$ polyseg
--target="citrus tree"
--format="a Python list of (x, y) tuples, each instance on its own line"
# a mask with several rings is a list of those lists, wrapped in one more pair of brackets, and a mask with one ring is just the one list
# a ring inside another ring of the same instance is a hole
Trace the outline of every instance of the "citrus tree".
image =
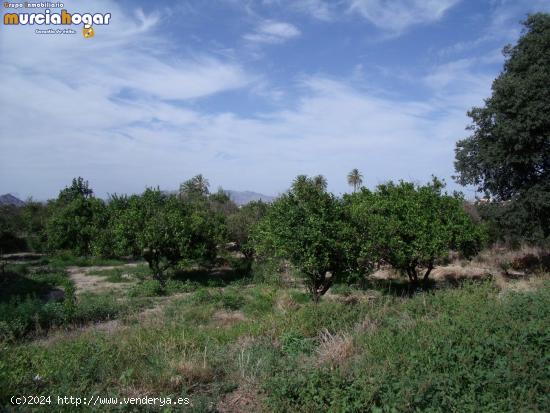
[(374, 192), (365, 189), (353, 195), (346, 197), (346, 205), (350, 212), (351, 219), (359, 235), (357, 241), (360, 245), (362, 258), (373, 263), (387, 263), (406, 275), (412, 283), (417, 283), (420, 277), (426, 283), (438, 259), (445, 257), (451, 249), (457, 251), (467, 257), (474, 255), (480, 249), (483, 238), (482, 228), (474, 223), (465, 210), (463, 198), (457, 194), (452, 196), (441, 192), (445, 186), (435, 178), (429, 185), (419, 186), (405, 182), (381, 184)]
[(260, 254), (271, 255), (288, 260), (304, 277), (306, 285), (312, 297), (316, 302), (330, 287), (334, 280), (354, 270), (356, 263), (354, 253), (353, 230), (345, 218), (344, 210), (339, 200), (327, 192), (324, 185), (319, 185), (319, 179), (299, 176), (290, 190), (277, 199), (268, 210), (265, 217), (257, 225), (253, 236), (256, 249)]
[(252, 259), (254, 252), (254, 245), (252, 241), (252, 234), (255, 227), (261, 220), (266, 215), (269, 205), (260, 200), (251, 202), (239, 208), (229, 216), (227, 220), (228, 232), (228, 239), (233, 242), (235, 242), (239, 251), (244, 255), (246, 259)]
[(125, 254), (143, 257), (147, 261), (155, 279), (164, 284), (167, 270), (181, 263), (192, 261), (201, 265), (209, 265), (216, 259), (217, 245), (223, 241), (224, 227), (218, 214), (214, 214), (203, 204), (196, 202), (184, 202), (174, 195), (167, 195), (156, 189), (147, 189), (141, 196), (123, 197), (117, 197), (113, 202), (110, 219), (109, 230), (112, 236), (115, 250), (118, 254)]
[(71, 250), (74, 254), (87, 256), (91, 254), (93, 241), (101, 231), (104, 225), (106, 210), (104, 202), (100, 199), (94, 197), (93, 192), (86, 181), (79, 177), (72, 180), (72, 184), (61, 191), (58, 197), (51, 205), (52, 212), (46, 225), (47, 242), (49, 250)]

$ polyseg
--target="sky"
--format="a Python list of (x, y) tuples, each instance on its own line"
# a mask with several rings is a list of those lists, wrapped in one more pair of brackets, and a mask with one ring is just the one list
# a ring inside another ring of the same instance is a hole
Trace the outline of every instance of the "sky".
[(297, 174), (325, 175), (330, 191), (339, 194), (350, 191), (345, 175), (354, 167), (364, 175), (364, 184), (371, 188), (390, 179), (426, 182), (432, 174), (446, 180), (449, 190), (461, 189), (469, 199), (475, 196), (473, 189), (460, 187), (452, 180), (455, 142), (469, 135), (467, 111), (490, 96), (492, 80), (500, 73), (504, 61), (502, 47), (517, 40), (527, 13), (550, 10), (550, 0), (272, 0), (120, 1), (98, 0), (93, 2), (67, 1), (64, 5), (69, 12), (111, 13), (110, 25), (94, 26), (95, 36), (85, 40), (78, 25), (74, 35), (35, 34), (36, 26), (0, 26), (0, 67), (2, 74), (0, 101), (0, 192), (42, 200), (54, 197), (77, 176), (85, 177), (99, 197), (115, 193), (139, 193), (149, 186), (173, 191), (183, 181), (201, 172), (215, 189), (250, 190), (273, 195), (285, 191)]

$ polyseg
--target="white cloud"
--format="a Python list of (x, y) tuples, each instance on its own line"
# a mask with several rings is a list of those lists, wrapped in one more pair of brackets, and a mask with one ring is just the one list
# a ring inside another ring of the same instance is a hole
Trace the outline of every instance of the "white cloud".
[(392, 0), (388, 1), (382, 0), (348, 0), (350, 4), (350, 9), (360, 14), (376, 26), (388, 31), (396, 33), (402, 32), (411, 26), (419, 24), (432, 23), (442, 18), (446, 11), (458, 3), (461, 0)]
[[(369, 186), (390, 178), (427, 179), (431, 173), (448, 177), (456, 139), (464, 136), (465, 111), (487, 95), (491, 80), (475, 71), (475, 62), (459, 61), (436, 67), (417, 84), (426, 86), (428, 98), (412, 100), (387, 97), (355, 87), (349, 80), (306, 75), (298, 86), (273, 92), (282, 99), (288, 91), (299, 94), (299, 100), (285, 109), (239, 115), (231, 112), (211, 113), (181, 102), (207, 97), (220, 92), (246, 87), (269, 95), (264, 84), (235, 61), (216, 59), (205, 53), (175, 59), (171, 42), (156, 31), (163, 16), (132, 15), (108, 1), (93, 6), (114, 13), (111, 27), (97, 27), (95, 38), (87, 41), (80, 37), (37, 36), (27, 27), (5, 29), (0, 37), (0, 65), (5, 83), (0, 99), (0, 174), (0, 193), (14, 191), (43, 199), (52, 196), (74, 176), (81, 175), (88, 179), (100, 195), (116, 192), (139, 192), (147, 185), (171, 189), (195, 173), (205, 173), (213, 184), (238, 189), (249, 189), (273, 193), (284, 190), (297, 173), (326, 174), (332, 191), (346, 190), (345, 176), (350, 168), (357, 167), (363, 171)], [(265, 29), (256, 31), (267, 36), (290, 38), (300, 33), (270, 20)]]
[(332, 19), (332, 13), (328, 3), (322, 0), (296, 0), (292, 2), (292, 7), (297, 10), (309, 15), (317, 19), (327, 21)]
[(298, 28), (291, 24), (290, 23), (268, 20), (261, 23), (254, 32), (244, 35), (244, 38), (248, 41), (255, 43), (271, 43), (269, 44), (282, 43), (300, 35), (301, 33)]

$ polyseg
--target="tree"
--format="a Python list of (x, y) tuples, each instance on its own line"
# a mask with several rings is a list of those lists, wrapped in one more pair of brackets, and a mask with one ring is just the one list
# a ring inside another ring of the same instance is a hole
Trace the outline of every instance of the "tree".
[(21, 212), (22, 208), (14, 205), (0, 205), (0, 255), (3, 253), (7, 253), (18, 252), (26, 250), (27, 244), (24, 239), (20, 236), (22, 225), (23, 227)]
[(176, 196), (163, 194), (159, 189), (147, 189), (141, 196), (121, 197), (115, 197), (111, 202), (112, 208), (109, 225), (113, 239), (115, 251), (119, 254), (131, 254), (135, 256), (141, 256), (147, 261), (155, 279), (164, 285), (167, 270), (187, 261), (191, 261), (205, 266), (216, 260), (217, 246), (223, 239), (223, 221), (207, 207), (208, 203), (186, 202), (179, 200)]
[(81, 177), (77, 178), (73, 178), (72, 184), (61, 191), (58, 197), (58, 201), (67, 203), (77, 198), (89, 198), (93, 196), (93, 190), (89, 187), (89, 183)]
[(88, 256), (92, 251), (92, 241), (102, 229), (105, 216), (105, 205), (103, 201), (94, 197), (93, 192), (86, 181), (79, 177), (73, 180), (72, 185), (62, 190), (57, 199), (51, 206), (52, 212), (46, 225), (46, 231), (49, 250), (70, 250), (75, 254)]
[(525, 30), (515, 46), (504, 47), (505, 62), (503, 72), (493, 81), (492, 96), (486, 100), (484, 107), (474, 107), (467, 113), (473, 122), (468, 128), (473, 132), (471, 136), (457, 143), (455, 167), (458, 174), (456, 180), (463, 185), (473, 185), (496, 201), (511, 201), (511, 205), (506, 207), (507, 213), (515, 211), (519, 215), (529, 217), (522, 225), (523, 233), (531, 235), (534, 227), (543, 239), (550, 236), (550, 116), (550, 95), (549, 91), (550, 77), (550, 14), (538, 13), (528, 17), (524, 24)]
[(476, 225), (465, 210), (463, 198), (457, 194), (453, 196), (442, 193), (443, 183), (434, 178), (433, 183), (423, 186), (416, 186), (412, 183), (402, 182), (396, 184), (392, 182), (378, 186), (377, 190), (373, 192), (366, 189), (347, 197), (345, 201), (353, 223), (359, 233), (358, 242), (361, 246), (361, 257), (374, 263), (388, 263), (408, 277), (412, 284), (419, 282), (419, 272), (423, 269), (422, 281), (427, 282), (430, 274), (438, 260), (446, 256), (450, 250), (455, 250), (468, 257), (478, 252), (482, 244), (483, 236), (482, 228)]
[(21, 215), (23, 223), (22, 227), (29, 247), (34, 251), (43, 252), (47, 246), (47, 238), (45, 229), (50, 213), (51, 208), (46, 204), (32, 200), (32, 198), (26, 201), (21, 211)]
[(181, 184), (179, 194), (182, 199), (186, 198), (195, 197), (206, 197), (209, 193), (209, 181), (201, 174), (199, 174)]
[(255, 252), (252, 240), (252, 234), (256, 225), (259, 223), (266, 214), (269, 208), (269, 205), (261, 201), (252, 201), (238, 209), (235, 212), (228, 216), (228, 221), (227, 221), (229, 236), (229, 240), (235, 242), (240, 252), (242, 252), (246, 259), (251, 260)]
[(326, 190), (328, 186), (328, 183), (326, 178), (322, 175), (318, 175), (314, 177), (313, 178), (313, 183), (321, 190)]
[(362, 185), (363, 181), (362, 179), (363, 177), (359, 170), (355, 168), (348, 174), (347, 179), (347, 181), (349, 185), (353, 187), (353, 192), (356, 192), (358, 188)]
[(277, 257), (289, 260), (305, 278), (306, 285), (315, 302), (330, 288), (334, 280), (354, 270), (357, 262), (353, 253), (354, 239), (350, 225), (346, 221), (341, 202), (317, 184), (316, 179), (299, 176), (294, 182), (290, 190), (275, 201), (268, 210), (266, 215), (258, 224), (253, 236), (256, 249), (261, 254), (273, 254)]
[(216, 213), (221, 214), (225, 219), (240, 209), (231, 199), (227, 192), (226, 192), (220, 187), (216, 193), (213, 193), (208, 196), (208, 202), (211, 209)]

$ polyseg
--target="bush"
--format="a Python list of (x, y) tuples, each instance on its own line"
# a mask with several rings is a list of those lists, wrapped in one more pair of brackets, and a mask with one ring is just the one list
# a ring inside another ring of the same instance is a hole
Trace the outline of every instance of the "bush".
[(164, 295), (166, 290), (159, 280), (153, 279), (148, 279), (150, 280), (145, 280), (133, 286), (129, 291), (130, 297), (152, 297), (157, 296)]

